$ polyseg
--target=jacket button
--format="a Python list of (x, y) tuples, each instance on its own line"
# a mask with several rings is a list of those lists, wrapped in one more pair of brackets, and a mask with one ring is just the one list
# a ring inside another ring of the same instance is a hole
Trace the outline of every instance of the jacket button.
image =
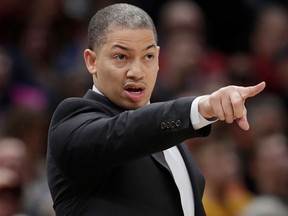
[(171, 127), (174, 128), (175, 128), (176, 124), (175, 121), (172, 121), (171, 123)]
[(162, 131), (164, 129), (166, 129), (166, 123), (164, 122), (161, 123), (161, 127)]
[(166, 127), (167, 129), (171, 128), (171, 126), (170, 122), (166, 122)]
[(181, 124), (181, 120), (177, 120), (176, 123), (176, 127), (179, 127)]

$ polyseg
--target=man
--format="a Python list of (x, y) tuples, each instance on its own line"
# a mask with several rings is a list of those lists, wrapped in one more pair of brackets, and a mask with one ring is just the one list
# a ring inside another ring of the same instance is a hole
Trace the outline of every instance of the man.
[(84, 57), (87, 67), (93, 78), (94, 85), (92, 90), (88, 90), (84, 98), (70, 98), (63, 101), (56, 110), (51, 121), (49, 132), (47, 163), (48, 163), (48, 181), (54, 203), (56, 214), (62, 216), (68, 215), (87, 216), (128, 216), (166, 216), (193, 215), (200, 216), (205, 215), (201, 200), (204, 187), (204, 179), (196, 167), (186, 146), (182, 142), (191, 137), (205, 136), (209, 134), (211, 121), (217, 118), (230, 123), (236, 120), (241, 128), (247, 131), (249, 127), (246, 117), (244, 103), (247, 98), (256, 95), (264, 89), (265, 82), (252, 87), (246, 87), (229, 86), (221, 89), (210, 95), (199, 97), (188, 97), (161, 103), (149, 103), (156, 79), (158, 70), (159, 47), (157, 45), (157, 34), (152, 20), (144, 11), (134, 6), (126, 4), (114, 4), (97, 12), (91, 20), (88, 31), (88, 37), (89, 49), (84, 50)]

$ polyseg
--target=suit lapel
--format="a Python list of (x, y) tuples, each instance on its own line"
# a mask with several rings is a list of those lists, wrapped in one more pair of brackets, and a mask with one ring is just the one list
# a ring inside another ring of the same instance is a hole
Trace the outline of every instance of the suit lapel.
[[(205, 216), (205, 213), (202, 202), (202, 197), (204, 189), (204, 183), (205, 185), (204, 179), (201, 173), (195, 163), (191, 155), (191, 153), (186, 144), (182, 144), (177, 146), (183, 159), (187, 169), (191, 183), (193, 190), (193, 194), (195, 206), (195, 215), (200, 216)], [(152, 154), (151, 157), (164, 167), (164, 168), (170, 172), (171, 176), (172, 177), (173, 177), (172, 173), (166, 161), (162, 152), (159, 152)]]
[(163, 152), (156, 152), (158, 153), (154, 153), (150, 156), (160, 164), (171, 173), (172, 176), (172, 173), (167, 162), (166, 162)]

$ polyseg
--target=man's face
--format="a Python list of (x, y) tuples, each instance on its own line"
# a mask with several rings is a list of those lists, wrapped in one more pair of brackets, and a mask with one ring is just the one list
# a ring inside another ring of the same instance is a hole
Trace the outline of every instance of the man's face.
[(159, 48), (156, 43), (154, 36), (153, 31), (148, 29), (138, 29), (134, 30), (130, 29), (126, 29), (122, 30), (115, 30), (109, 33), (105, 42), (96, 52), (95, 71), (93, 74), (94, 83), (99, 90), (114, 103), (126, 109), (135, 109), (144, 106), (149, 102), (156, 80), (159, 67), (158, 63), (159, 53)]

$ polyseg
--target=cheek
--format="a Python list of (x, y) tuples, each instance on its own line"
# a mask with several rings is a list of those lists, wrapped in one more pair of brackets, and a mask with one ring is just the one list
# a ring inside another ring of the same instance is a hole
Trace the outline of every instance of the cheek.
[(114, 82), (118, 80), (121, 73), (118, 69), (114, 67), (111, 61), (107, 60), (102, 60), (103, 64), (100, 64), (97, 71), (98, 71), (98, 76), (99, 80), (103, 82), (103, 85), (108, 85), (105, 83), (109, 83)]
[(111, 72), (109, 71), (102, 75), (102, 86), (108, 90), (108, 91), (112, 91), (118, 88), (119, 88), (119, 86), (122, 82), (122, 81), (118, 75), (117, 77), (117, 72)]

